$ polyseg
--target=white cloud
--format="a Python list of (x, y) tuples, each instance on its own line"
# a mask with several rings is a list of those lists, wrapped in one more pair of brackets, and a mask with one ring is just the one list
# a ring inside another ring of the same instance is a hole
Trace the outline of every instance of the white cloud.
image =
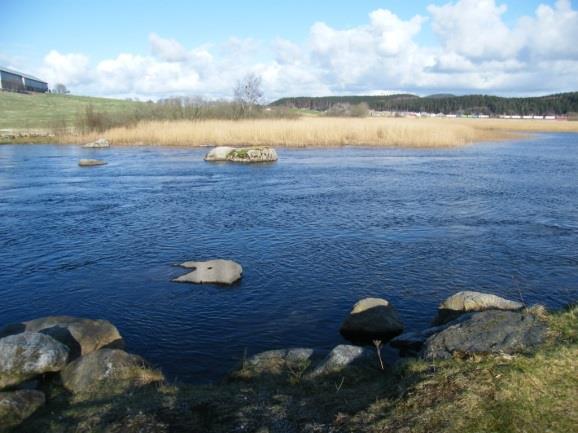
[(432, 29), (438, 36), (442, 45), (447, 52), (452, 52), (470, 58), (482, 60), (493, 59), (505, 59), (514, 56), (521, 47), (521, 39), (510, 30), (502, 20), (502, 16), (508, 8), (505, 4), (498, 5), (494, 0), (461, 0), (455, 3), (449, 3), (441, 6), (429, 5), (428, 10), (432, 16)]
[[(265, 94), (270, 99), (285, 96), (388, 92), (392, 90), (425, 93), (440, 91), (522, 93), (575, 90), (578, 70), (578, 13), (568, 0), (559, 0), (553, 5), (540, 5), (531, 16), (520, 17), (511, 24), (503, 20), (508, 5), (502, 0), (458, 0), (427, 7), (428, 17), (417, 15), (408, 19), (402, 19), (391, 11), (379, 9), (369, 13), (366, 24), (348, 28), (335, 28), (323, 22), (313, 23), (306, 42), (300, 43), (281, 38), (266, 43), (252, 39), (231, 38), (222, 44), (207, 44), (190, 48), (173, 39), (162, 37), (155, 33), (149, 35), (151, 54), (124, 53), (91, 65), (85, 55), (50, 52), (44, 60), (43, 73), (52, 82), (62, 82), (80, 93), (158, 97), (178, 94), (199, 95), (211, 97), (230, 97), (236, 81), (250, 71), (262, 75)], [(418, 42), (424, 26), (431, 26), (439, 44), (424, 46)]]
[(189, 59), (190, 55), (188, 51), (179, 43), (173, 39), (166, 39), (159, 36), (155, 33), (150, 33), (149, 40), (153, 54), (163, 60), (170, 62), (181, 62)]
[(63, 54), (55, 50), (51, 50), (44, 58), (44, 64), (41, 70), (41, 76), (52, 86), (58, 83), (63, 83), (70, 86), (81, 85), (89, 82), (94, 78), (89, 68), (89, 60), (87, 56), (77, 53)]

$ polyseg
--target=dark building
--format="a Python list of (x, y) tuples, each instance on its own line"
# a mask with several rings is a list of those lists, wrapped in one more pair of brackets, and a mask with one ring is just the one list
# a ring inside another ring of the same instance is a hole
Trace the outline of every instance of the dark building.
[(0, 67), (0, 89), (3, 90), (23, 92), (24, 91), (44, 93), (48, 91), (48, 84), (45, 82), (35, 77), (25, 74), (6, 68)]

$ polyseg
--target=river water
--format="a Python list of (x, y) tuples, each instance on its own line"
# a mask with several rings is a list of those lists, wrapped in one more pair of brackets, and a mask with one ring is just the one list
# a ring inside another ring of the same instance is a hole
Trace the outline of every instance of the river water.
[[(530, 304), (541, 303), (555, 309), (578, 299), (578, 134), (546, 134), (515, 142), (485, 143), (459, 149), (427, 150), (355, 148), (292, 150), (279, 148), (280, 161), (270, 165), (207, 164), (202, 158), (207, 149), (124, 147), (96, 150), (70, 146), (38, 145), (0, 145), (0, 324), (60, 314), (110, 319), (120, 330), (130, 351), (143, 355), (170, 377), (193, 382), (216, 381), (246, 353), (281, 347), (304, 346), (328, 349), (344, 341), (338, 331), (341, 322), (357, 299), (370, 296), (387, 298), (397, 308), (408, 331), (427, 327), (440, 301), (458, 290), (486, 291)], [(174, 265), (182, 261), (231, 257), (246, 269), (242, 281), (233, 287), (177, 284), (169, 280), (185, 272)], [(109, 161), (105, 167), (78, 168), (79, 158), (100, 158)]]

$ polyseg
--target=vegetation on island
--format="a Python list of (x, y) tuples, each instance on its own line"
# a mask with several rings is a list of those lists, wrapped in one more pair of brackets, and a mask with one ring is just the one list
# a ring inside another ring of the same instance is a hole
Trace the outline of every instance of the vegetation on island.
[(256, 370), (242, 363), (238, 370), (220, 384), (196, 385), (173, 383), (152, 384), (123, 395), (107, 394), (105, 390), (89, 390), (73, 397), (57, 385), (52, 385), (47, 390), (48, 403), (13, 432), (22, 433), (69, 433), (84, 432), (99, 433), (280, 432), (346, 432), (477, 433), (481, 432), (504, 433), (565, 433), (573, 430), (578, 423), (578, 376), (576, 372), (578, 356), (578, 307), (571, 307), (563, 311), (550, 314), (539, 308), (533, 310), (549, 324), (550, 332), (546, 343), (535, 352), (516, 355), (475, 355), (431, 362), (409, 357), (382, 369), (376, 355), (374, 367), (355, 367), (314, 379), (307, 378), (307, 365), (288, 368), (275, 363), (262, 365)]

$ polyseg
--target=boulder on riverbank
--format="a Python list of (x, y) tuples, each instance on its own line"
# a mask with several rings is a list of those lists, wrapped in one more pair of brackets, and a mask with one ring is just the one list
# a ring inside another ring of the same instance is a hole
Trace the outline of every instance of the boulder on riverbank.
[(116, 394), (124, 392), (132, 388), (142, 386), (150, 383), (163, 381), (164, 377), (162, 373), (149, 367), (145, 360), (140, 356), (115, 349), (102, 349), (81, 357), (69, 364), (61, 373), (62, 384), (66, 389), (75, 394), (97, 394), (101, 393)]
[(332, 349), (322, 362), (309, 374), (310, 379), (326, 374), (335, 373), (352, 366), (356, 366), (369, 365), (369, 360), (375, 355), (374, 351), (367, 348), (351, 345), (339, 345)]
[(101, 138), (93, 142), (83, 145), (83, 148), (106, 148), (110, 147), (110, 143), (105, 138)]
[(220, 146), (209, 151), (205, 157), (205, 161), (224, 161), (246, 163), (273, 162), (278, 160), (278, 156), (274, 148), (266, 147), (248, 147), (236, 148), (224, 146)]
[(219, 284), (230, 285), (237, 281), (242, 277), (243, 269), (238, 263), (230, 260), (217, 259), (201, 262), (193, 261), (189, 261), (179, 264), (180, 267), (194, 270), (173, 280), (174, 282), (204, 284)]
[(51, 372), (57, 372), (63, 369), (67, 362), (69, 354), (69, 350), (66, 346), (47, 335), (41, 333), (31, 332), (25, 332), (15, 335), (11, 335), (0, 339), (0, 389), (15, 385), (41, 374)]
[(81, 167), (88, 167), (105, 165), (108, 163), (104, 161), (103, 160), (91, 159), (81, 159), (78, 165)]
[(70, 355), (69, 360), (72, 360), (81, 355), (85, 355), (101, 348), (123, 348), (124, 344), (123, 340), (118, 330), (113, 324), (106, 320), (96, 320), (66, 316), (49, 316), (19, 323), (10, 324), (0, 329), (0, 338), (10, 335), (14, 335), (25, 331), (30, 332), (40, 332), (50, 336), (69, 347)]
[(19, 390), (10, 392), (0, 392), (0, 432), (7, 428), (15, 427), (20, 424), (27, 418), (34, 413), (37, 409), (45, 404), (45, 397), (42, 392), (34, 390)]
[(437, 315), (433, 322), (433, 325), (441, 325), (449, 322), (455, 319), (464, 313), (491, 310), (508, 310), (513, 311), (522, 309), (525, 306), (521, 303), (513, 301), (491, 294), (469, 291), (463, 291), (455, 294), (446, 299), (439, 305)]
[(340, 331), (342, 335), (350, 340), (369, 343), (373, 340), (387, 341), (403, 332), (403, 326), (396, 310), (387, 300), (379, 298), (366, 298), (357, 302), (341, 326)]
[(504, 353), (509, 354), (527, 351), (543, 342), (547, 329), (545, 324), (537, 317), (529, 311), (513, 311), (490, 310), (482, 312), (469, 313), (456, 323), (428, 338), (424, 344), (421, 354), (424, 359), (446, 359), (451, 357), (455, 354), (492, 353)]

